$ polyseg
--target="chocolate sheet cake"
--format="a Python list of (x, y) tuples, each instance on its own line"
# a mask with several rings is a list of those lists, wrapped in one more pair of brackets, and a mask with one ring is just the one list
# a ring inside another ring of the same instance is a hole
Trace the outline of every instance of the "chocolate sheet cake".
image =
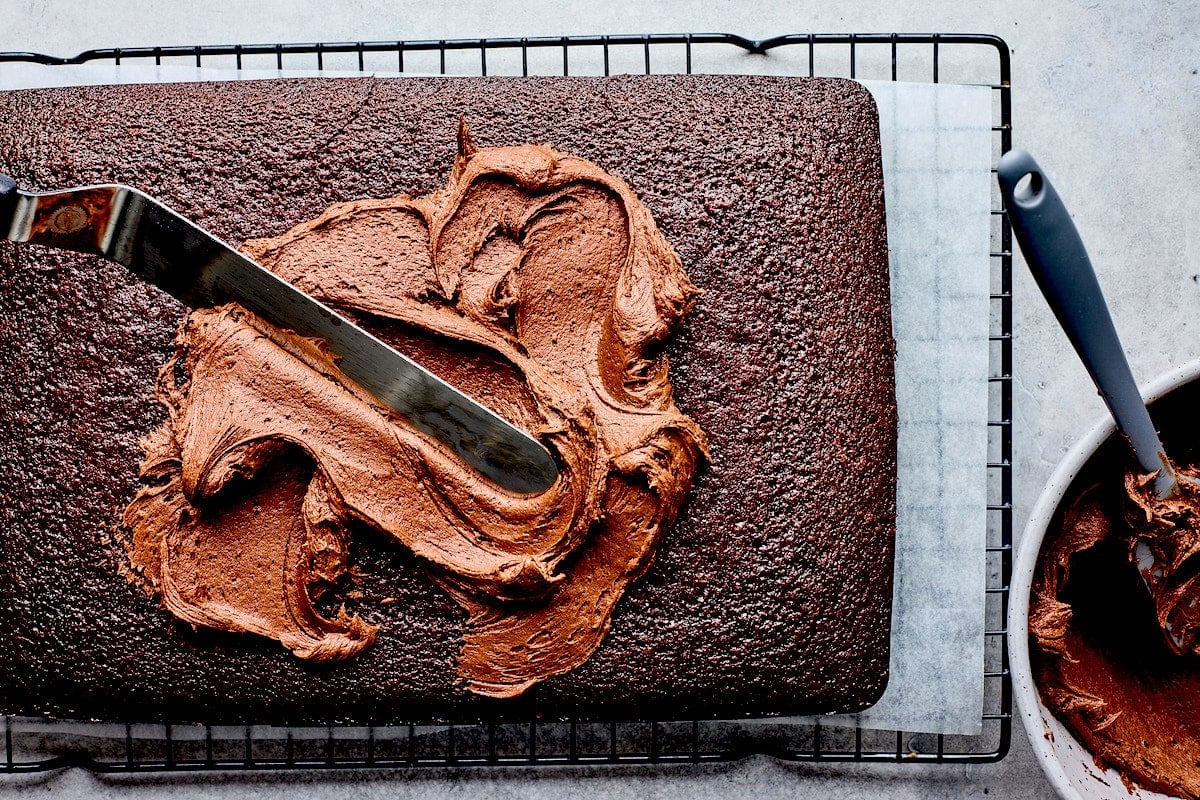
[[(114, 719), (383, 720), (574, 714), (594, 716), (783, 714), (862, 710), (879, 698), (887, 679), (894, 525), (895, 400), (878, 123), (870, 94), (852, 81), (744, 77), (320, 80), (62, 89), (0, 94), (0, 169), (31, 191), (119, 181), (146, 190), (530, 429), (612, 457), (579, 459), (574, 484), (512, 534), (512, 516), (451, 468), (441, 472), (397, 455), (384, 465), (362, 456), (369, 398), (288, 401), (311, 414), (271, 442), (189, 472), (188, 447), (220, 427), (187, 416), (200, 395), (225, 411), (253, 397), (281, 336), (233, 307), (193, 311), (101, 259), (0, 241), (0, 712)], [(154, 536), (218, 472), (223, 508), (244, 516), (232, 541), (193, 526), (186, 537)], [(302, 372), (336, 371), (314, 344), (282, 346)], [(471, 539), (471, 553), (517, 553), (483, 570), (455, 560), (458, 535)], [(235, 613), (275, 586), (291, 592), (253, 620)], [(420, 516), (419, 497), (433, 508), (475, 509), (437, 535), (438, 515)], [(165, 563), (206, 576), (184, 591), (163, 578)], [(596, 403), (547, 413), (547, 397), (575, 398), (583, 386)], [(334, 460), (368, 470), (338, 482)], [(262, 507), (293, 510), (266, 525)], [(593, 277), (609, 310), (584, 288)]]

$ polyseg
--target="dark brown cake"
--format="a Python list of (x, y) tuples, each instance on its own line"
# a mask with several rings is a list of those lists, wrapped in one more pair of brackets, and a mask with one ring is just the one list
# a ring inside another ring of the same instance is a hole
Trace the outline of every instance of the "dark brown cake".
[(259, 637), (197, 630), (174, 619), (127, 579), (120, 518), (138, 488), (139, 439), (161, 424), (165, 412), (151, 392), (185, 310), (168, 296), (103, 260), (0, 241), (0, 712), (74, 717), (283, 720), (469, 718), (495, 714), (724, 715), (855, 711), (873, 704), (887, 683), (894, 537), (895, 403), (879, 133), (874, 105), (867, 91), (849, 81), (745, 77), (636, 77), (614, 78), (319, 80), (64, 89), (0, 94), (0, 169), (30, 191), (116, 181), (140, 187), (232, 243), (278, 235), (340, 201), (439, 190), (455, 160), (455, 128), (463, 115), (483, 146), (547, 142), (629, 182), (703, 293), (666, 350), (677, 404), (708, 436), (710, 460), (647, 573), (619, 600), (608, 636), (587, 662), (506, 702), (464, 692), (454, 674), (464, 617), (403, 548), (366, 530), (356, 533), (350, 558), (358, 580), (354, 610), (380, 631), (373, 645), (353, 661), (314, 665)]

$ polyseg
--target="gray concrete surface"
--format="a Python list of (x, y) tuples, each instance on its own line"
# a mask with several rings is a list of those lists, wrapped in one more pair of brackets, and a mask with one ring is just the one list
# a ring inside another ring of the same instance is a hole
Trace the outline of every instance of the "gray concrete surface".
[[(0, 50), (29, 50), (64, 55), (95, 47), (265, 41), (324, 41), (685, 31), (729, 31), (757, 37), (786, 32), (893, 31), (987, 32), (1003, 36), (1013, 49), (1014, 144), (1034, 151), (1071, 209), (1108, 293), (1136, 375), (1143, 380), (1200, 355), (1200, 188), (1200, 6), (1191, 0), (1116, 0), (1086, 3), (1057, 0), (1013, 0), (976, 7), (925, 0), (867, 3), (794, 0), (659, 2), (624, 0), (603, 3), (497, 0), (443, 4), (402, 0), (383, 2), (311, 0), (247, 4), (201, 0), (175, 6), (160, 1), (0, 0)], [(999, 764), (962, 767), (784, 765), (763, 758), (715, 768), (532, 770), (101, 778), (77, 771), (0, 780), (0, 795), (52, 793), (68, 797), (154, 797), (169, 788), (177, 796), (332, 797), (341, 795), (482, 798), (588, 796), (620, 797), (897, 798), (1039, 798), (1053, 796), (1018, 729), (1008, 758)], [(1015, 496), (1018, 530), (1055, 463), (1104, 410), (1028, 276), (1019, 268), (1016, 281)]]

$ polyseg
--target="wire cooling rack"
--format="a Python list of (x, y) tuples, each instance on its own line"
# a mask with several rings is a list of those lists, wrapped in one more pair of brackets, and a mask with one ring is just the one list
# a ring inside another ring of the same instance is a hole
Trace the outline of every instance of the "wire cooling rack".
[[(992, 762), (1007, 755), (1011, 738), (1012, 701), (1005, 633), (1012, 561), (1012, 238), (997, 192), (993, 189), (990, 315), (986, 621), (982, 732), (976, 736), (940, 735), (820, 725), (661, 720), (595, 723), (584, 720), (470, 725), (294, 726), (142, 724), (102, 725), (4, 717), (3, 772), (32, 772), (79, 764), (98, 771), (196, 770), (703, 762), (730, 761), (755, 753), (792, 761), (933, 763)], [(65, 58), (33, 53), (0, 53), (0, 61), (49, 65), (142, 64), (259, 69), (500, 75), (703, 73), (710, 62), (729, 72), (730, 59), (746, 73), (821, 76), (988, 85), (993, 91), (993, 156), (1011, 149), (1010, 59), (1007, 44), (997, 36), (969, 34), (792, 34), (761, 40), (716, 33), (334, 43), (234, 45), (100, 49)]]

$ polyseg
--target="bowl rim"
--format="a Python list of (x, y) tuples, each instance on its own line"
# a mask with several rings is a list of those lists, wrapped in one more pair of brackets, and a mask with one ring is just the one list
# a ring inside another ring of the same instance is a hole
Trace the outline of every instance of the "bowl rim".
[[(1041, 702), (1032, 677), (1028, 643), (1029, 598), (1037, 560), (1046, 531), (1065, 493), (1079, 472), (1099, 447), (1116, 432), (1116, 425), (1110, 414), (1104, 414), (1060, 461), (1037, 500), (1022, 532), (1010, 583), (1007, 644), (1014, 699), (1026, 734), (1044, 773), (1063, 800), (1085, 800), (1065, 771), (1042, 717), (1051, 714)], [(1160, 375), (1140, 388), (1143, 399), (1148, 404), (1200, 377), (1200, 358)]]

